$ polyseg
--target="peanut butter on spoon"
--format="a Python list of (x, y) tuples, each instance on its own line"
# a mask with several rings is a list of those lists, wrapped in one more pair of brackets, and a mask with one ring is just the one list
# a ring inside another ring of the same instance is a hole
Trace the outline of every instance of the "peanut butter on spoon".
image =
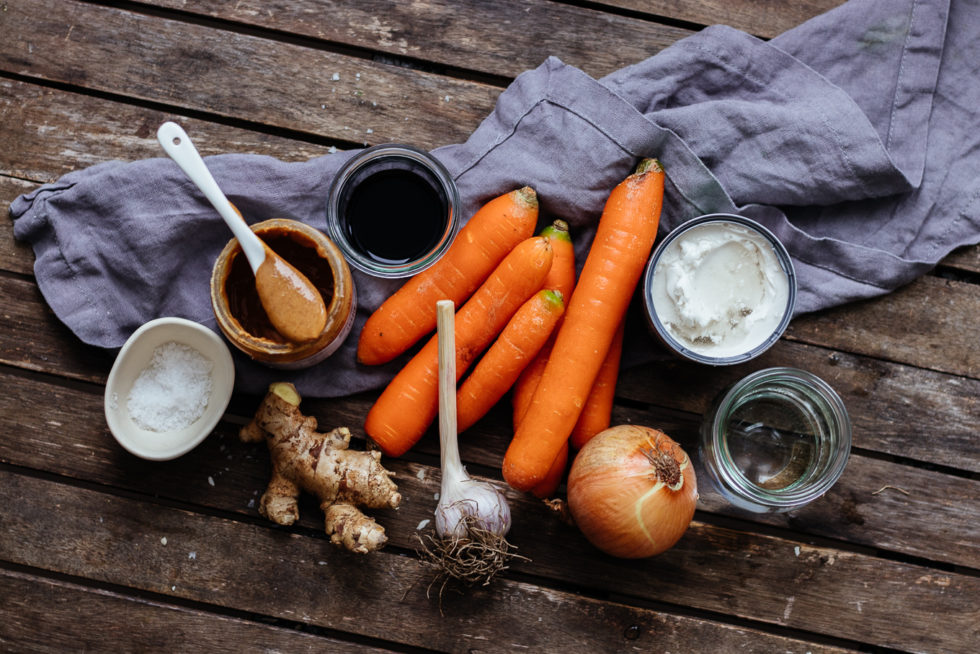
[(266, 257), (255, 272), (256, 287), (259, 298), (274, 328), (287, 340), (298, 343), (314, 340), (321, 334), (326, 325), (327, 315), (326, 308), (320, 294), (306, 276), (266, 246)]
[(273, 327), (287, 340), (298, 343), (315, 340), (326, 326), (327, 310), (321, 295), (307, 277), (265, 245), (247, 225), (241, 215), (220, 189), (194, 145), (181, 127), (174, 122), (166, 122), (158, 128), (157, 138), (164, 150), (200, 189), (222, 217), (237, 239), (255, 275), (259, 299)]

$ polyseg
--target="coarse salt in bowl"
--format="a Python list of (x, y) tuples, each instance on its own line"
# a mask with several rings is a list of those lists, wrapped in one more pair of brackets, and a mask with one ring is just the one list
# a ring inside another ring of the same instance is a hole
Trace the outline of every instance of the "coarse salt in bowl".
[(104, 402), (106, 419), (111, 433), (128, 452), (145, 459), (163, 461), (181, 456), (200, 444), (215, 428), (229, 403), (234, 383), (234, 366), (230, 351), (220, 336), (200, 324), (181, 318), (168, 317), (150, 321), (136, 330), (121, 348), (108, 377)]

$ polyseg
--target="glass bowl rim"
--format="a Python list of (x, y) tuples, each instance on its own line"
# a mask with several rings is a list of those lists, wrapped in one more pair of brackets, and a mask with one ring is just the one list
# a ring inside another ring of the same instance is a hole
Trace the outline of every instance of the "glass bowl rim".
[[(342, 165), (332, 180), (327, 194), (326, 219), (329, 238), (338, 246), (351, 267), (375, 277), (388, 278), (398, 278), (412, 276), (433, 265), (451, 246), (459, 227), (460, 195), (453, 177), (442, 163), (431, 153), (411, 145), (396, 143), (384, 143), (366, 148), (356, 153)], [(347, 182), (365, 166), (387, 157), (396, 157), (409, 160), (421, 165), (434, 175), (447, 197), (449, 215), (447, 225), (436, 245), (422, 256), (407, 262), (395, 264), (383, 264), (362, 255), (349, 241), (341, 226), (338, 213), (340, 195)]]

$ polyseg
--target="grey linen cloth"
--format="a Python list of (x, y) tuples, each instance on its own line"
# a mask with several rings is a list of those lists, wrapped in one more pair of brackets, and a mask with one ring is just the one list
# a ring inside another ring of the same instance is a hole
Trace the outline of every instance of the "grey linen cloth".
[[(571, 224), (581, 266), (607, 194), (645, 155), (660, 158), (668, 172), (661, 235), (693, 216), (720, 211), (741, 213), (765, 223), (789, 248), (799, 275), (798, 314), (886, 293), (922, 274), (957, 246), (980, 242), (980, 135), (976, 113), (980, 103), (980, 78), (971, 69), (980, 58), (980, 13), (973, 4), (935, 0), (853, 0), (768, 42), (724, 26), (709, 27), (645, 60), (597, 80), (553, 58), (518, 77), (467, 141), (434, 150), (459, 183), (465, 219), (492, 197), (526, 184), (535, 187), (541, 200), (542, 225), (559, 216)], [(184, 316), (216, 329), (209, 302), (208, 281), (212, 262), (230, 236), (217, 214), (168, 158), (125, 163), (112, 162), (77, 171), (17, 199), (10, 208), (16, 237), (34, 245), (38, 286), (54, 311), (84, 343), (115, 349), (142, 323), (164, 315)], [(207, 162), (221, 187), (252, 222), (275, 216), (295, 218), (325, 230), (324, 203), (328, 185), (349, 151), (294, 164), (252, 154), (211, 156)], [(380, 386), (402, 366), (406, 356), (375, 369), (355, 363), (356, 340), (365, 319), (401, 282), (355, 274), (360, 312), (351, 336), (337, 354), (311, 369), (287, 373), (258, 366), (236, 351), (237, 390), (260, 393), (272, 379), (290, 379), (309, 396), (338, 396)], [(633, 362), (664, 355), (652, 337), (634, 330), (628, 358)]]

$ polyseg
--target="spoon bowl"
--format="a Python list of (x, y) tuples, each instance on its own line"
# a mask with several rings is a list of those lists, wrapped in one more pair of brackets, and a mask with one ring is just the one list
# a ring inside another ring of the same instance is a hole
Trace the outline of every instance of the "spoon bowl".
[(163, 149), (202, 192), (218, 212), (239, 242), (253, 272), (260, 301), (275, 329), (288, 340), (295, 342), (307, 342), (316, 339), (326, 326), (327, 312), (323, 299), (308, 278), (259, 239), (220, 189), (196, 148), (181, 126), (169, 121), (159, 126), (157, 139)]

